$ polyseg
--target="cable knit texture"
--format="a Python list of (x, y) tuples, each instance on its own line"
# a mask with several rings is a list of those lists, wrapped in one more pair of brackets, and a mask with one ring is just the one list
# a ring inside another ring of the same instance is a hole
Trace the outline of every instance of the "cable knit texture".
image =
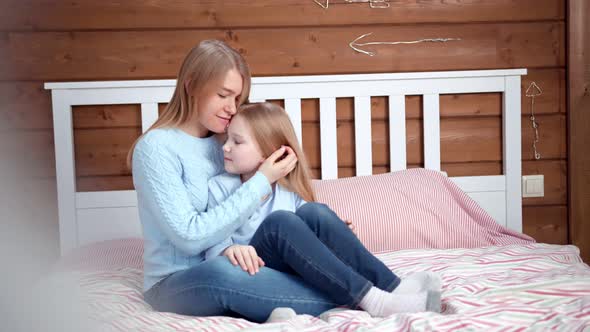
[(178, 129), (156, 129), (149, 132), (139, 141), (134, 150), (132, 168), (134, 185), (137, 193), (139, 213), (144, 237), (144, 292), (159, 281), (172, 273), (189, 268), (203, 261), (207, 249), (221, 242), (242, 226), (260, 205), (261, 198), (271, 192), (271, 187), (266, 177), (260, 171), (225, 200), (213, 208), (207, 210), (208, 194), (208, 180), (223, 171), (223, 157), (221, 143), (216, 136), (197, 138), (189, 135)]

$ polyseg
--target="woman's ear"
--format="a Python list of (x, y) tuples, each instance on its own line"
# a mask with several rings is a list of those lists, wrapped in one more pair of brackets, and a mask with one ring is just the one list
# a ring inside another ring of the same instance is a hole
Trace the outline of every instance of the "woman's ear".
[(185, 82), (184, 80), (184, 86), (185, 92), (188, 96), (192, 97), (192, 91), (190, 91), (190, 81), (186, 80)]

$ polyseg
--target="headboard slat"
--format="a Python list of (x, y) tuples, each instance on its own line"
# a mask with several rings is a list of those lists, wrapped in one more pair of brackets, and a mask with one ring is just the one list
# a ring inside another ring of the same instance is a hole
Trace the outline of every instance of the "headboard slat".
[(423, 124), (424, 130), (423, 134), (424, 144), (424, 168), (440, 171), (441, 167), (440, 154), (440, 119), (439, 98), (439, 94), (425, 94), (423, 97)]
[(68, 90), (57, 90), (52, 93), (53, 120), (54, 132), (54, 139), (56, 163), (56, 173), (58, 196), (58, 209), (60, 242), (61, 244), (60, 249), (62, 254), (74, 248), (78, 245), (78, 231), (76, 214), (75, 187), (75, 164), (73, 140), (72, 106), (68, 99)]
[(336, 179), (338, 176), (337, 140), (336, 104), (336, 98), (320, 98), (320, 122), (321, 166), (321, 175), (322, 179)]
[(287, 112), (292, 123), (300, 145), (302, 144), (302, 132), (301, 109), (301, 99), (297, 98), (289, 98), (284, 100), (285, 110)]
[(146, 132), (158, 118), (158, 104), (156, 103), (142, 103), (141, 106), (141, 116), (142, 128), (142, 132)]
[(367, 96), (357, 97), (354, 98), (354, 113), (355, 143), (356, 165), (356, 176), (371, 175), (372, 173), (372, 137), (371, 114), (371, 98)]
[(521, 101), (521, 76), (507, 76), (505, 79), (505, 92), (503, 98), (503, 161), (504, 175), (506, 175), (506, 215), (507, 227), (522, 233), (522, 199), (521, 176), (522, 172), (521, 159), (521, 113), (520, 109)]
[(406, 128), (405, 109), (405, 95), (391, 95), (389, 98), (389, 129), (390, 151), (390, 169), (392, 172), (402, 170), (407, 168)]

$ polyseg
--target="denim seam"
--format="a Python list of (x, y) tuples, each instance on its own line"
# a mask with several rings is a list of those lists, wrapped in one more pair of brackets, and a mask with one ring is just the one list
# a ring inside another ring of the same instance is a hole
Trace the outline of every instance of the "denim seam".
[(360, 302), (374, 285), (369, 281), (367, 281), (367, 283), (357, 297), (356, 297), (351, 305), (350, 304), (351, 308), (356, 308)]
[[(293, 245), (288, 239), (284, 238), (283, 239), (287, 242), (288, 242), (291, 247), (300, 255), (306, 259), (306, 260), (312, 267), (326, 276), (331, 280), (335, 282), (338, 286), (345, 290), (347, 290), (345, 286), (339, 282), (339, 280), (330, 274), (326, 272), (324, 272), (316, 265), (306, 257), (295, 247)], [(348, 290), (347, 292), (349, 296), (353, 301), (354, 301), (358, 300), (356, 298), (352, 296)], [(280, 235), (280, 233), (276, 232), (268, 232), (275, 235)], [(346, 264), (349, 268), (349, 269), (353, 269), (351, 267)], [(366, 285), (364, 289), (363, 287), (363, 291), (365, 291)], [(370, 283), (370, 280), (366, 282)], [(361, 290), (361, 294), (363, 293)]]
[(188, 291), (203, 287), (204, 288), (220, 290), (225, 291), (230, 291), (238, 294), (252, 297), (257, 299), (266, 300), (285, 300), (302, 303), (302, 302), (323, 304), (334, 305), (340, 305), (332, 302), (324, 302), (306, 298), (290, 297), (270, 297), (262, 296), (239, 290), (225, 287), (213, 286), (206, 284), (192, 284), (189, 286), (181, 289), (173, 293), (169, 293), (164, 295), (158, 296), (158, 300), (161, 301)]
[(385, 290), (389, 292), (393, 291), (401, 282), (401, 280), (398, 276)]

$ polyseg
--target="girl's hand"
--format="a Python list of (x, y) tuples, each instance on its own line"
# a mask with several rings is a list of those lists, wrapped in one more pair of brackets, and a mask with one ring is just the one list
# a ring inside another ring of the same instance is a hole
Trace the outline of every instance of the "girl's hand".
[(287, 146), (283, 146), (274, 152), (262, 163), (258, 169), (260, 171), (265, 175), (271, 184), (282, 178), (291, 172), (295, 167), (298, 161), (297, 157), (295, 153), (291, 148)]
[(355, 226), (354, 225), (352, 222), (353, 221), (348, 220), (344, 220), (345, 223), (353, 233), (353, 234), (357, 235)]
[(250, 275), (254, 275), (255, 273), (259, 272), (259, 268), (265, 265), (264, 261), (258, 256), (254, 247), (252, 246), (235, 244), (235, 245), (230, 246), (224, 250), (223, 255), (227, 257), (231, 262), (235, 266), (239, 264), (243, 270), (250, 273)]

